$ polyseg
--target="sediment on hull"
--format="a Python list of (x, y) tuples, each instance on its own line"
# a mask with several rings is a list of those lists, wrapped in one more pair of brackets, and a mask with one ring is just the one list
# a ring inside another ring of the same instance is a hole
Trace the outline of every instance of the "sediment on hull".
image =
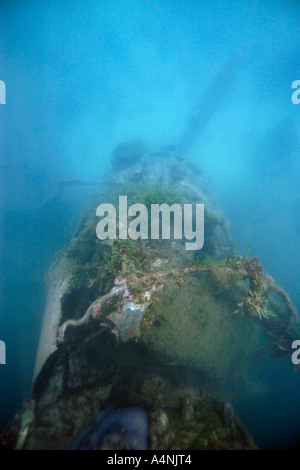
[(64, 277), (51, 280), (48, 285), (48, 289), (46, 305), (44, 313), (40, 338), (37, 353), (34, 372), (34, 380), (36, 379), (43, 365), (47, 359), (57, 348), (57, 333), (62, 314), (61, 303), (61, 299), (67, 291), (69, 287), (69, 274)]
[[(114, 171), (103, 182), (101, 195), (83, 215), (75, 237), (51, 270), (48, 282), (48, 296), (36, 362), (30, 420), (19, 418), (19, 445), (26, 449), (43, 448), (66, 448), (85, 426), (97, 438), (97, 417), (109, 407), (118, 410), (137, 407), (146, 412), (149, 424), (149, 441), (152, 449), (234, 449), (255, 448), (254, 442), (235, 416), (223, 390), (230, 381), (232, 390), (239, 373), (261, 351), (272, 350), (285, 355), (293, 333), (294, 310), (289, 298), (264, 271), (258, 259), (234, 254), (229, 223), (217, 207), (211, 185), (201, 171), (191, 167), (174, 153), (165, 151), (162, 155), (158, 153), (140, 155), (136, 163), (118, 166), (119, 159), (114, 160)], [(205, 241), (203, 249), (195, 254), (184, 249), (184, 240), (98, 240), (96, 236), (96, 207), (101, 203), (116, 203), (120, 194), (127, 194), (128, 204), (201, 203), (205, 204)], [(99, 446), (104, 445), (98, 435)]]

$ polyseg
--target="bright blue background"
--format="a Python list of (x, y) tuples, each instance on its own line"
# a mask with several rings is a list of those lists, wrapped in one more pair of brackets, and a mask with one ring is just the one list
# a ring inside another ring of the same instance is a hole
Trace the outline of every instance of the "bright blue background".
[[(177, 143), (190, 115), (212, 81), (232, 53), (240, 56), (240, 66), (234, 83), (220, 80), (211, 97), (216, 110), (188, 157), (202, 167), (215, 182), (223, 210), (231, 221), (233, 234), (241, 253), (252, 243), (250, 255), (259, 257), (267, 270), (290, 294), (300, 308), (299, 277), (300, 264), (299, 245), (300, 106), (291, 104), (291, 83), (300, 77), (300, 9), (296, 1), (146, 1), (63, 1), (2, 1), (0, 16), (0, 79), (6, 82), (8, 104), (0, 106), (1, 276), (0, 338), (7, 343), (7, 365), (0, 368), (0, 419), (2, 423), (12, 416), (24, 396), (28, 396), (45, 298), (43, 277), (55, 251), (68, 243), (83, 205), (92, 193), (93, 185), (109, 170), (111, 151), (119, 141), (140, 137), (155, 149), (162, 145)], [(262, 375), (271, 391), (236, 405), (240, 415), (261, 446), (278, 446), (291, 445), (300, 432), (299, 376), (292, 374), (288, 361), (271, 362)], [(86, 185), (59, 191), (59, 181), (80, 178)]]

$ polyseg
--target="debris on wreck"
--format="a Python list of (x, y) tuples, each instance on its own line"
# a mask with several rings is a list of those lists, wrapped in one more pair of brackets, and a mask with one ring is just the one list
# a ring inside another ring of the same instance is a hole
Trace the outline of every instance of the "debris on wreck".
[[(232, 382), (246, 363), (268, 353), (276, 357), (290, 354), (290, 346), (296, 337), (297, 313), (287, 293), (265, 272), (258, 259), (235, 254), (229, 223), (221, 210), (212, 184), (200, 169), (185, 161), (183, 156), (214, 113), (217, 105), (211, 106), (206, 94), (201, 102), (204, 114), (195, 113), (177, 146), (150, 152), (142, 141), (123, 142), (113, 151), (112, 170), (101, 183), (100, 190), (82, 216), (73, 239), (51, 268), (47, 276), (48, 296), (37, 356), (31, 400), (0, 435), (0, 447), (22, 449), (115, 448), (183, 449), (256, 449), (255, 443), (235, 414), (229, 401), (222, 394), (227, 380)], [(203, 249), (196, 254), (185, 250), (183, 240), (98, 240), (96, 234), (96, 208), (101, 202), (115, 204), (121, 194), (127, 195), (129, 204), (205, 204), (205, 239)], [(128, 416), (140, 418), (138, 429), (131, 428), (134, 438), (139, 437), (138, 445), (129, 439)], [(237, 73), (238, 61), (232, 57), (221, 72), (231, 83), (232, 65)]]
[[(48, 296), (37, 355), (31, 399), (0, 435), (0, 447), (10, 449), (67, 449), (148, 448), (152, 450), (245, 449), (256, 449), (255, 443), (234, 412), (229, 397), (224, 398), (224, 386), (235, 379), (246, 364), (268, 354), (277, 357), (290, 354), (290, 347), (297, 335), (298, 319), (296, 311), (287, 293), (266, 273), (257, 257), (241, 256), (235, 253), (229, 222), (222, 212), (211, 181), (199, 168), (186, 161), (184, 156), (219, 107), (220, 99), (212, 101), (210, 91), (222, 77), (230, 90), (241, 59), (234, 55), (227, 62), (200, 102), (177, 146), (150, 151), (140, 139), (120, 143), (113, 152), (111, 172), (101, 181), (100, 189), (81, 218), (70, 246), (59, 254), (47, 277)], [(116, 208), (119, 195), (126, 195), (131, 204), (205, 204), (205, 239), (203, 249), (195, 254), (184, 249), (185, 240), (98, 240), (96, 234), (96, 207), (101, 203), (112, 203)]]
[[(204, 175), (189, 166), (172, 151), (164, 151), (164, 158), (158, 153), (140, 155), (135, 162), (113, 171), (105, 180), (94, 206), (84, 214), (72, 243), (52, 267), (48, 277), (49, 293), (38, 355), (30, 412), (16, 419), (1, 435), (2, 446), (28, 449), (43, 448), (69, 448), (81, 429), (88, 430), (88, 446), (93, 444), (95, 436), (91, 429), (105, 410), (112, 406), (115, 410), (138, 408), (147, 415), (149, 449), (226, 449), (255, 448), (254, 442), (235, 416), (231, 406), (219, 400), (218, 394), (225, 382), (238, 373), (244, 363), (256, 356), (258, 350), (278, 356), (290, 353), (290, 345), (295, 336), (296, 312), (288, 296), (263, 269), (258, 259), (234, 254), (229, 224), (218, 208), (212, 186)], [(114, 202), (119, 194), (127, 194), (131, 203), (173, 203), (200, 202), (206, 204), (205, 243), (198, 257), (184, 249), (184, 240), (97, 240), (95, 211), (100, 199)], [(95, 446), (126, 446), (126, 436), (115, 429), (104, 440), (104, 434)]]

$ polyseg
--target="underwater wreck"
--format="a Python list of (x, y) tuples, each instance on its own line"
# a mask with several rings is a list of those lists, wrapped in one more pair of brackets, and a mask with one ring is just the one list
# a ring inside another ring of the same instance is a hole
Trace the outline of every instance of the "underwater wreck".
[[(235, 413), (230, 402), (235, 381), (246, 365), (266, 355), (277, 357), (291, 354), (291, 344), (297, 336), (298, 321), (296, 312), (288, 295), (265, 271), (257, 258), (235, 253), (229, 222), (220, 209), (213, 186), (204, 173), (181, 156), (215, 110), (209, 107), (207, 95), (199, 108), (208, 108), (207, 114), (194, 114), (178, 146), (150, 152), (142, 141), (120, 143), (112, 155), (112, 170), (99, 184), (100, 189), (82, 216), (74, 237), (68, 247), (60, 253), (47, 276), (48, 294), (35, 368), (31, 399), (0, 435), (0, 446), (4, 448), (25, 449), (148, 449), (155, 450), (256, 449), (256, 444)], [(140, 203), (148, 207), (152, 204), (205, 204), (204, 247), (198, 251), (185, 250), (185, 240), (98, 239), (96, 233), (96, 207), (102, 203), (111, 203), (117, 207), (119, 195), (127, 195), (128, 204)], [(222, 72), (233, 69), (232, 58)]]
[[(235, 254), (229, 224), (218, 207), (212, 185), (200, 170), (191, 166), (171, 148), (149, 153), (139, 141), (118, 146), (113, 157), (113, 169), (101, 184), (101, 189), (83, 215), (70, 246), (60, 255), (48, 274), (48, 297), (36, 363), (32, 398), (1, 435), (1, 447), (24, 449), (54, 449), (81, 448), (114, 449), (139, 448), (162, 449), (256, 449), (255, 443), (234, 412), (225, 391), (228, 383), (232, 383), (243, 365), (262, 354), (289, 355), (297, 324), (296, 312), (288, 296), (263, 269), (258, 259)], [(116, 203), (119, 194), (126, 194), (130, 203), (205, 203), (205, 240), (203, 249), (195, 252), (184, 250), (184, 240), (107, 240), (98, 240), (96, 234), (96, 206), (102, 202)]]

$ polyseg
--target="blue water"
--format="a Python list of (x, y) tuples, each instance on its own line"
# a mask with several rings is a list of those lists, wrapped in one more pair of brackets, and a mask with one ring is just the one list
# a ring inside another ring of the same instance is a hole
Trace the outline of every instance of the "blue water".
[[(169, 0), (152, 1), (83, 1), (39, 2), (2, 1), (0, 7), (0, 79), (6, 83), (6, 105), (0, 105), (1, 290), (0, 337), (7, 345), (7, 365), (0, 365), (0, 425), (10, 419), (30, 392), (33, 368), (46, 292), (43, 279), (56, 251), (67, 245), (75, 230), (80, 212), (93, 192), (94, 184), (101, 180), (110, 167), (111, 152), (120, 141), (141, 138), (152, 148), (178, 143), (189, 116), (209, 89), (207, 106), (214, 110), (188, 154), (190, 161), (198, 164), (214, 181), (224, 212), (231, 222), (233, 237), (241, 254), (251, 244), (251, 256), (258, 256), (266, 269), (289, 294), (300, 310), (299, 274), (300, 152), (300, 106), (291, 103), (292, 82), (300, 79), (300, 7), (297, 1), (213, 1), (209, 2)], [(300, 407), (299, 401), (300, 381), (298, 374), (292, 374), (289, 360), (271, 361), (265, 363), (261, 375), (271, 391), (248, 399), (239, 399), (235, 404), (238, 413), (261, 447), (292, 447), (299, 435)], [(216, 82), (212, 82), (233, 54), (239, 58), (238, 70), (226, 73)], [(63, 186), (62, 181), (81, 180), (82, 186)]]

